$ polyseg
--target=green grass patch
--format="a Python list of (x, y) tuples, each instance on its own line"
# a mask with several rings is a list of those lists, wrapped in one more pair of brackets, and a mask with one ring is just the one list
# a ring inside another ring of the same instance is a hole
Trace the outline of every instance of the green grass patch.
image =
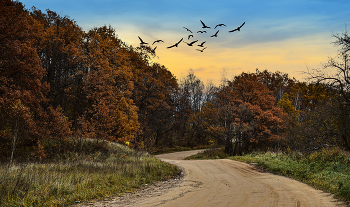
[(224, 152), (224, 148), (214, 148), (212, 147), (208, 149), (203, 151), (204, 152), (198, 153), (198, 154), (187, 157), (186, 160), (197, 160), (214, 159), (223, 159), (228, 157), (229, 156), (225, 153)]
[(307, 155), (295, 152), (291, 153), (275, 153), (271, 152), (261, 153), (254, 153), (243, 156), (238, 156), (230, 157), (230, 159), (247, 162), (248, 163), (256, 163), (261, 166), (276, 174), (287, 176), (311, 185), (317, 188), (333, 194), (337, 197), (348, 202), (350, 201), (350, 156), (348, 152), (343, 151), (338, 148), (321, 149), (320, 151)]
[[(126, 147), (115, 143), (105, 142), (100, 142), (95, 150), (82, 150), (82, 152), (67, 152), (63, 154), (52, 155), (51, 159), (45, 162), (27, 163), (18, 163), (11, 166), (3, 163), (0, 167), (0, 206), (65, 206), (73, 204), (77, 201), (84, 202), (94, 199), (102, 198), (132, 192), (137, 188), (144, 184), (171, 177), (176, 175), (179, 171), (177, 167), (166, 163), (159, 160), (145, 152), (137, 152)], [(81, 145), (82, 149), (91, 145), (96, 146), (93, 140), (85, 140)]]

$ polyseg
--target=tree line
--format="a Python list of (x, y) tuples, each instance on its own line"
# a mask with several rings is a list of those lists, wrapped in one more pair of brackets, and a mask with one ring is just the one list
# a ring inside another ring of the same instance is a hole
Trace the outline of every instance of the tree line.
[(155, 52), (147, 46), (134, 47), (125, 43), (118, 38), (117, 33), (111, 26), (96, 27), (86, 32), (67, 16), (63, 17), (50, 10), (43, 12), (35, 8), (28, 10), (18, 1), (5, 0), (0, 2), (0, 158), (7, 161), (17, 147), (22, 150), (16, 153), (24, 156), (43, 159), (51, 154), (45, 147), (46, 142), (55, 142), (58, 150), (64, 152), (70, 138), (91, 138), (122, 143), (129, 142), (132, 148), (151, 151), (156, 148), (180, 146), (192, 147), (212, 143), (224, 145), (227, 153), (233, 155), (239, 155), (255, 150), (279, 149), (312, 150), (327, 146), (337, 146), (350, 150), (350, 136), (347, 132), (350, 126), (348, 85), (349, 86), (347, 58), (349, 43), (347, 33), (336, 35), (337, 45), (341, 45), (340, 60), (330, 59), (324, 68), (334, 68), (338, 71), (345, 71), (337, 76), (325, 76), (324, 70), (309, 70), (310, 83), (300, 82), (284, 73), (257, 70), (253, 73), (243, 73), (222, 81), (221, 85), (205, 84), (191, 71), (186, 77), (179, 80), (164, 66), (154, 62)]

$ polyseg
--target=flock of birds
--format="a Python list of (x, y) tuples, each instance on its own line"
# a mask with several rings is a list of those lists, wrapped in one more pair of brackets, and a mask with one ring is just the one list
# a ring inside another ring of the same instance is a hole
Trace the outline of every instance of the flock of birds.
[[(194, 46), (195, 43), (199, 41), (198, 40), (187, 42), (183, 41), (183, 37), (181, 40), (172, 45), (167, 47), (169, 49), (174, 47), (178, 47), (178, 45), (182, 42), (186, 43), (189, 46)], [(208, 47), (204, 47), (204, 44), (207, 42), (205, 41), (200, 44), (196, 46), (203, 48), (201, 49), (195, 49), (197, 50), (201, 52), (202, 52)], [(194, 37), (193, 32), (189, 29), (185, 27), (182, 27), (188, 31), (188, 32), (192, 33), (188, 35), (187, 40), (189, 40)], [(243, 26), (245, 23), (244, 21), (243, 24), (232, 30), (228, 31), (230, 33), (237, 31), (241, 31), (240, 30)], [(208, 26), (201, 20), (200, 20), (203, 29), (209, 29), (212, 28)], [(141, 41), (139, 45), (144, 46), (148, 44), (149, 43), (144, 42), (138, 35), (139, 40)], [(227, 26), (224, 24), (218, 24), (213, 28), (215, 29), (218, 27)], [(214, 34), (209, 37), (219, 37), (217, 36), (220, 30), (218, 30)], [(164, 42), (163, 40), (155, 40), (152, 45), (156, 44), (155, 43)], [(197, 31), (197, 33), (207, 33), (207, 30), (200, 30), (202, 31)], [(155, 53), (155, 49), (158, 47), (156, 46), (153, 50), (152, 48), (152, 52)]]

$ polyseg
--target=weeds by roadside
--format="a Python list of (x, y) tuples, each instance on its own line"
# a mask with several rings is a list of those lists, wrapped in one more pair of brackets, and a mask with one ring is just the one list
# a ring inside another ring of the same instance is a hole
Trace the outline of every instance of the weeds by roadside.
[(270, 152), (262, 153), (254, 153), (243, 156), (235, 156), (229, 158), (250, 163), (256, 163), (274, 173), (281, 175), (287, 176), (311, 185), (315, 187), (334, 194), (335, 196), (348, 202), (350, 201), (350, 154), (337, 148), (330, 148), (328, 149), (322, 149), (321, 151), (315, 152), (309, 155), (304, 155), (298, 152), (286, 153), (274, 153)]
[[(144, 184), (176, 175), (179, 169), (176, 167), (161, 161), (151, 156), (147, 153), (137, 152), (119, 144), (106, 142), (102, 150), (97, 149), (93, 152), (87, 153), (71, 152), (57, 155), (49, 161), (38, 163), (21, 163), (10, 166), (7, 164), (0, 165), (0, 206), (65, 206), (73, 204), (77, 201), (84, 202), (92, 199), (106, 197), (131, 192), (135, 189)], [(86, 140), (85, 143), (81, 143), (83, 147), (91, 145), (92, 140)]]

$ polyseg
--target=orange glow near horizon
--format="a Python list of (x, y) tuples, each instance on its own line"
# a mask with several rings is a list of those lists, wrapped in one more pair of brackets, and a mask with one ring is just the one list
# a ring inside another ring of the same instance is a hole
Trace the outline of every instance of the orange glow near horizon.
[(306, 75), (302, 72), (306, 72), (308, 68), (321, 68), (322, 64), (327, 62), (329, 56), (335, 56), (337, 52), (337, 48), (330, 44), (332, 40), (330, 37), (313, 38), (312, 42), (307, 38), (291, 40), (280, 42), (257, 44), (240, 48), (226, 49), (221, 48), (209, 47), (201, 53), (193, 48), (189, 48), (186, 44), (179, 45), (179, 48), (166, 49), (165, 47), (157, 48), (156, 53), (158, 57), (153, 60), (163, 65), (171, 71), (177, 79), (181, 79), (187, 75), (190, 69), (194, 70), (194, 74), (198, 77), (205, 83), (210, 79), (216, 85), (220, 82), (222, 75), (222, 69), (226, 69), (227, 78), (231, 79), (235, 75), (245, 72), (255, 72), (256, 68), (261, 71), (266, 69), (270, 72), (274, 72), (279, 71), (288, 74), (290, 78), (295, 78), (300, 81), (305, 81)]

